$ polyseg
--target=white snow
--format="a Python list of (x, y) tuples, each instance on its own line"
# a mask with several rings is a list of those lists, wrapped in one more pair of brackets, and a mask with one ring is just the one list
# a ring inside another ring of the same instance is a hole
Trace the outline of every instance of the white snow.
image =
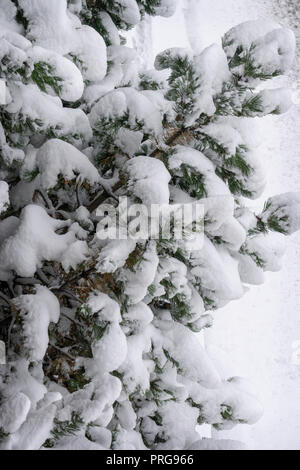
[(14, 301), (15, 306), (20, 312), (23, 323), (23, 328), (25, 340), (24, 343), (26, 354), (30, 360), (35, 361), (42, 360), (48, 347), (49, 338), (48, 337), (48, 331), (49, 323), (52, 322), (56, 323), (58, 322), (60, 310), (59, 303), (56, 297), (47, 287), (37, 285), (35, 294), (28, 294), (17, 297)]
[(143, 90), (142, 93), (145, 96), (155, 105), (160, 112), (162, 119), (165, 115), (171, 122), (175, 118), (175, 114), (173, 106), (173, 102), (165, 99), (162, 91), (158, 90)]
[(48, 437), (53, 426), (53, 422), (57, 408), (53, 405), (49, 405), (48, 407), (31, 412), (24, 423), (17, 432), (12, 435), (9, 442), (10, 450), (35, 450), (40, 448)]
[[(1, 392), (3, 396), (3, 400), (16, 396), (20, 393), (23, 393), (30, 401), (30, 409), (32, 410), (36, 409), (37, 405), (44, 397), (47, 392), (47, 388), (29, 372), (29, 361), (23, 358), (13, 361), (10, 364), (11, 373), (9, 379), (4, 383), (1, 378), (0, 386)], [(11, 417), (15, 417), (17, 421), (13, 420), (10, 426), (16, 427), (17, 423), (22, 424), (17, 416), (11, 414)], [(26, 400), (22, 398), (22, 402)], [(26, 409), (27, 405), (25, 405)]]
[(23, 116), (23, 119), (27, 117), (34, 123), (38, 122), (37, 129), (46, 130), (53, 130), (58, 137), (67, 135), (72, 136), (77, 136), (74, 140), (80, 143), (80, 138), (88, 141), (92, 134), (88, 119), (84, 112), (79, 109), (64, 108), (60, 99), (49, 95), (43, 92), (34, 84), (25, 85), (20, 82), (16, 82), (11, 84), (10, 88), (13, 98), (12, 102), (6, 107), (7, 112), (12, 114), (19, 113)]
[(129, 430), (129, 431), (121, 428), (117, 434), (114, 445), (114, 449), (117, 450), (147, 450), (139, 433), (133, 430)]
[(88, 244), (84, 241), (77, 240), (70, 245), (63, 254), (61, 260), (62, 268), (68, 273), (71, 268), (76, 271), (76, 267), (87, 259), (89, 252)]
[(264, 90), (259, 93), (259, 95), (262, 101), (262, 105), (264, 110), (264, 114), (276, 113), (277, 114), (283, 114), (290, 110), (293, 105), (292, 94), (292, 90), (288, 88), (279, 88), (277, 89)]
[(21, 162), (24, 158), (24, 152), (22, 149), (10, 147), (7, 143), (5, 135), (2, 124), (0, 122), (0, 148), (2, 153), (2, 157), (4, 161), (8, 166), (10, 165), (14, 162)]
[(106, 73), (107, 66), (106, 47), (103, 38), (92, 28), (85, 25), (81, 25), (77, 17), (70, 15), (67, 9), (67, 0), (50, 0), (46, 2), (42, 0), (20, 0), (20, 6), (29, 22), (29, 27), (28, 38), (36, 45), (54, 51), (59, 54), (74, 56), (78, 66), (82, 65), (81, 70), (82, 74), (86, 80), (95, 81), (99, 81), (103, 79)]
[(157, 448), (158, 450), (179, 449), (188, 448), (191, 443), (197, 438), (197, 434), (195, 430), (197, 421), (198, 413), (197, 409), (191, 407), (185, 403), (176, 403), (171, 401), (162, 405), (161, 412), (163, 423), (167, 428), (171, 430), (167, 444), (158, 444)]
[(244, 293), (244, 289), (239, 277), (238, 268), (238, 264), (234, 258), (223, 247), (216, 247), (205, 235), (203, 248), (197, 252), (193, 253), (192, 254), (191, 262), (193, 266), (191, 274), (201, 279), (201, 284), (208, 297), (219, 301), (219, 306), (223, 306), (230, 301), (241, 298)]
[[(218, 363), (226, 376), (243, 375), (250, 378), (264, 405), (264, 415), (258, 423), (250, 427), (240, 426), (229, 432), (214, 432), (216, 439), (222, 437), (244, 441), (249, 449), (299, 449), (299, 428), (300, 416), (297, 408), (299, 384), (299, 366), (292, 363), (293, 345), (300, 337), (300, 323), (296, 313), (299, 309), (299, 235), (295, 235), (288, 243), (283, 269), (280, 273), (267, 276), (267, 283), (258, 288), (252, 288), (243, 299), (221, 310), (215, 317), (215, 324), (207, 336), (207, 346), (211, 357)], [(221, 36), (230, 28), (243, 21), (269, 18), (271, 31), (280, 22), (289, 28), (297, 24), (293, 13), (287, 18), (285, 6), (276, 0), (256, 1), (243, 0), (237, 1), (214, 0), (214, 9), (207, 0), (187, 0), (184, 5), (190, 8), (186, 15), (189, 25), (187, 29), (193, 47), (198, 51), (212, 42), (219, 41)], [(267, 191), (264, 197), (285, 191), (299, 191), (299, 171), (298, 158), (299, 138), (298, 133), (299, 105), (297, 100), (297, 106), (289, 113), (279, 118), (266, 117), (261, 132), (264, 142), (261, 154), (265, 158), (268, 171), (268, 181)], [(281, 80), (278, 86), (286, 86), (286, 80)], [(294, 97), (298, 97), (296, 81)], [(186, 45), (186, 36), (182, 40)]]
[(204, 185), (208, 197), (223, 195), (227, 196), (231, 194), (226, 184), (216, 175), (214, 166), (212, 162), (200, 152), (192, 148), (188, 148), (187, 146), (181, 146), (176, 146), (176, 151), (169, 160), (169, 168), (174, 171), (178, 169), (180, 175), (180, 169), (182, 165), (185, 165), (194, 168), (200, 175), (204, 176)]
[(289, 234), (292, 234), (300, 229), (300, 192), (289, 192), (287, 193), (281, 194), (271, 197), (268, 201), (270, 205), (266, 211), (264, 211), (262, 218), (263, 221), (267, 221), (269, 217), (274, 215), (280, 220), (282, 220), (281, 224), (283, 229)]
[(171, 177), (164, 164), (159, 160), (149, 157), (138, 156), (128, 161), (125, 169), (129, 174), (128, 188), (131, 193), (142, 201), (146, 206), (150, 208), (151, 204), (169, 204), (169, 189), (168, 184), (171, 178)]
[(145, 392), (150, 388), (150, 367), (146, 360), (142, 359), (144, 354), (150, 351), (151, 347), (150, 330), (146, 327), (142, 333), (137, 334), (127, 337), (127, 355), (123, 363), (120, 368), (120, 370), (123, 375), (123, 380), (127, 390), (131, 393), (135, 391), (137, 387), (142, 391)]
[(123, 318), (126, 326), (135, 332), (143, 332), (147, 325), (149, 325), (153, 319), (153, 314), (150, 308), (144, 302), (140, 302), (140, 303), (133, 305), (128, 308), (128, 311), (123, 314)]
[[(117, 7), (120, 11), (120, 18), (126, 23), (132, 26), (136, 25), (140, 20), (140, 14), (138, 6), (136, 1), (134, 0), (115, 0), (114, 4), (115, 3), (114, 7)], [(109, 5), (107, 8), (108, 8), (109, 11)]]
[[(63, 100), (70, 101), (76, 101), (80, 99), (83, 93), (84, 87), (83, 79), (81, 73), (74, 63), (58, 54), (38, 46), (34, 46), (31, 50), (27, 50), (29, 63), (46, 62), (53, 68), (53, 75), (62, 78), (60, 96)], [(47, 93), (51, 90), (47, 89)]]
[(172, 16), (175, 12), (178, 4), (178, 0), (161, 0), (161, 5), (155, 8), (157, 14), (164, 17), (168, 17)]
[(117, 145), (126, 155), (133, 156), (139, 150), (143, 137), (142, 132), (136, 131), (132, 131), (129, 129), (124, 128), (120, 128), (117, 133), (115, 141), (115, 145)]
[[(219, 438), (232, 439), (245, 442), (250, 449), (299, 449), (300, 417), (297, 406), (299, 385), (299, 366), (292, 362), (293, 348), (300, 336), (300, 325), (297, 313), (299, 309), (299, 235), (295, 235), (288, 242), (283, 269), (280, 273), (268, 275), (265, 286), (253, 288), (240, 300), (230, 304), (215, 315), (214, 328), (206, 332), (206, 346), (211, 357), (224, 377), (241, 375), (249, 377), (264, 406), (264, 415), (257, 424), (250, 426), (237, 426), (234, 430), (225, 432), (213, 431), (214, 437), (218, 440), (200, 442), (200, 448), (230, 448), (230, 442), (224, 442)], [(249, 34), (259, 36), (273, 30), (278, 28), (278, 22), (289, 28), (296, 25), (295, 5), (291, 6), (290, 17), (286, 16), (286, 5), (276, 0), (253, 1), (249, 0), (214, 0), (214, 4), (207, 0), (183, 0), (174, 17), (167, 22), (162, 19), (154, 19), (153, 24), (153, 48), (155, 54), (167, 47), (176, 46), (192, 47), (197, 55), (212, 43), (221, 44), (221, 38), (226, 31), (240, 23), (249, 20), (256, 20), (256, 28), (249, 28)], [(268, 184), (263, 200), (272, 194), (299, 190), (299, 168), (298, 149), (300, 144), (298, 134), (299, 110), (298, 81), (294, 82), (294, 98), (297, 102), (293, 110), (281, 117), (266, 117), (259, 130), (263, 140), (260, 154), (268, 173)], [(253, 277), (246, 279), (242, 278), (244, 282), (261, 283), (261, 271), (253, 261)], [(257, 132), (247, 136), (247, 143), (252, 140), (251, 149), (257, 146)], [(285, 87), (289, 84), (284, 78), (276, 82), (276, 87)], [(250, 126), (243, 125), (243, 135), (249, 132), (254, 121)], [(257, 18), (262, 20), (263, 29), (259, 29)], [(236, 119), (236, 123), (230, 123), (234, 127), (240, 123), (241, 119)], [(252, 221), (246, 221), (247, 229), (251, 227)], [(296, 197), (293, 214), (297, 212)], [(291, 45), (293, 39), (290, 35), (287, 39)], [(182, 11), (187, 24), (183, 24)], [(246, 213), (240, 221), (246, 220)], [(247, 277), (251, 273), (248, 266)]]
[(2, 31), (8, 29), (18, 32), (21, 30), (21, 26), (16, 22), (15, 17), (16, 12), (16, 8), (12, 1), (10, 0), (0, 0), (0, 19), (1, 29)]
[(19, 223), (12, 235), (5, 240), (0, 247), (0, 254), (1, 266), (0, 273), (1, 279), (5, 280), (10, 277), (10, 273), (13, 269), (19, 276), (29, 277), (33, 276), (37, 268), (40, 267), (43, 260), (55, 260), (60, 261), (63, 255), (71, 243), (75, 242), (75, 236), (71, 231), (59, 236), (55, 231), (59, 228), (66, 227), (68, 222), (51, 218), (43, 208), (36, 205), (27, 205), (22, 211)]
[(91, 296), (87, 304), (93, 313), (97, 313), (97, 317), (96, 321), (101, 325), (101, 321), (109, 322), (101, 338), (102, 339), (92, 341), (92, 347), (93, 359), (85, 359), (84, 362), (87, 369), (87, 373), (92, 375), (100, 376), (108, 372), (114, 371), (122, 364), (126, 357), (127, 351), (127, 343), (126, 338), (119, 324), (121, 318), (119, 305), (105, 294), (98, 293), (99, 295)]
[(172, 64), (172, 62), (178, 58), (192, 60), (193, 56), (192, 50), (188, 48), (177, 47), (173, 47), (165, 50), (161, 52), (156, 56), (154, 64), (156, 70), (160, 71), (166, 69), (164, 68), (169, 68), (170, 64)]
[(63, 176), (65, 180), (71, 180), (75, 178), (77, 174), (82, 181), (86, 179), (88, 181), (93, 184), (99, 181), (99, 174), (97, 170), (89, 160), (87, 156), (68, 143), (58, 139), (49, 139), (43, 146), (38, 149), (36, 156), (36, 165), (40, 174), (40, 183), (43, 188), (48, 189), (54, 187), (57, 183), (59, 174)]
[(230, 74), (226, 57), (223, 49), (218, 44), (212, 44), (212, 45), (203, 50), (199, 55), (196, 55), (194, 59), (195, 63), (195, 70), (200, 78), (201, 88), (200, 94), (197, 98), (197, 102), (195, 111), (195, 115), (190, 118), (187, 123), (189, 125), (193, 124), (193, 120), (199, 117), (200, 113), (205, 113), (210, 116), (214, 114), (216, 108), (213, 101), (213, 96), (216, 94), (221, 92), (224, 81), (225, 83), (230, 78)]
[(228, 47), (224, 47), (226, 52), (229, 57), (233, 56), (238, 45), (242, 45), (245, 49), (249, 49), (251, 45), (255, 46), (253, 53), (256, 64), (264, 64), (263, 69), (269, 73), (278, 70), (284, 73), (289, 71), (294, 60), (295, 50), (295, 37), (292, 31), (286, 28), (282, 28), (277, 25), (273, 24), (268, 21), (260, 20), (256, 21), (250, 21), (235, 27), (225, 35), (225, 41), (234, 43)]
[(0, 415), (0, 425), (3, 429), (7, 430), (8, 433), (12, 433), (18, 430), (25, 420), (27, 416), (30, 409), (31, 404), (29, 399), (24, 393), (20, 392), (14, 395), (3, 402), (1, 406)]
[(110, 119), (115, 119), (123, 117), (128, 112), (128, 122), (134, 131), (139, 121), (144, 123), (144, 132), (148, 132), (157, 136), (161, 135), (162, 131), (161, 116), (157, 108), (151, 102), (148, 98), (133, 88), (125, 87), (108, 93), (99, 100), (94, 106), (90, 114), (90, 121), (93, 128), (97, 128), (97, 123), (101, 118)]
[(4, 181), (0, 181), (0, 213), (5, 211), (7, 208), (9, 204), (9, 189), (8, 184)]
[(135, 249), (136, 243), (134, 240), (129, 239), (127, 240), (110, 240), (101, 250), (99, 255), (97, 259), (97, 271), (100, 273), (108, 273), (115, 272), (119, 268), (123, 266), (131, 252)]
[[(160, 142), (164, 114), (172, 116), (171, 103), (167, 104), (161, 91), (136, 91), (138, 72), (137, 57), (115, 39), (107, 51), (102, 37), (72, 14), (79, 6), (78, 2), (67, 9), (67, 0), (19, 0), (29, 21), (28, 36), (32, 44), (15, 33), (22, 31), (12, 18), (16, 9), (9, 0), (0, 13), (1, 38), (4, 52), (9, 51), (17, 68), (29, 57), (31, 65), (45, 57), (64, 81), (58, 98), (48, 86), (45, 94), (35, 85), (12, 80), (9, 86), (7, 111), (14, 119), (29, 119), (41, 131), (71, 140), (75, 146), (58, 139), (45, 140), (41, 135), (25, 136), (26, 154), (9, 147), (0, 126), (0, 142), (6, 166), (13, 160), (24, 160), (20, 173), (21, 178), (38, 168), (39, 174), (31, 183), (20, 180), (8, 196), (7, 186), (0, 180), (0, 212), (8, 206), (10, 197), (13, 209), (22, 209), (19, 218), (12, 216), (0, 222), (0, 279), (13, 289), (12, 276), (31, 277), (47, 261), (57, 261), (66, 272), (84, 262), (89, 252), (86, 226), (93, 227), (88, 211), (82, 206), (65, 221), (52, 218), (54, 207), (43, 208), (30, 202), (37, 188), (46, 201), (48, 190), (55, 186), (60, 175), (67, 179), (105, 184), (92, 162), (91, 125), (96, 131), (102, 120), (129, 120), (116, 134), (118, 148), (128, 156), (119, 159), (130, 193), (147, 205), (184, 201), (192, 205), (197, 202), (178, 188), (169, 191), (170, 174), (180, 176), (185, 165), (203, 177), (207, 197), (202, 199), (207, 223), (203, 246), (200, 237), (184, 245), (190, 264), (189, 270), (182, 262), (171, 257), (161, 259), (155, 241), (139, 245), (133, 240), (93, 241), (93, 252), (97, 257), (97, 269), (100, 274), (118, 272), (123, 308), (105, 293), (91, 293), (81, 313), (94, 322), (91, 357), (76, 357), (74, 368), (84, 367), (91, 382), (74, 393), (60, 392), (61, 386), (48, 383), (45, 387), (42, 361), (49, 343), (48, 325), (59, 322), (59, 300), (48, 288), (37, 285), (31, 292), (15, 297), (14, 304), (23, 325), (23, 356), (9, 364), (9, 374), (0, 380), (0, 392), (3, 406), (0, 412), (0, 425), (12, 432), (1, 447), (5, 449), (38, 449), (49, 436), (55, 419), (70, 420), (74, 410), (91, 429), (95, 442), (89, 441), (84, 429), (58, 440), (55, 449), (100, 450), (111, 445), (117, 450), (145, 449), (145, 444), (134, 427), (139, 419), (146, 439), (159, 449), (241, 449), (240, 438), (254, 448), (296, 446), (297, 426), (291, 416), (295, 409), (297, 387), (290, 385), (291, 377), (298, 381), (297, 363), (288, 366), (287, 347), (280, 342), (297, 334), (297, 324), (294, 317), (287, 333), (285, 311), (296, 309), (294, 288), (298, 281), (298, 265), (294, 259), (295, 277), (275, 292), (268, 288), (254, 290), (252, 297), (232, 303), (244, 295), (247, 283), (261, 284), (266, 270), (278, 271), (285, 246), (281, 234), (256, 234), (246, 239), (247, 229), (255, 227), (257, 219), (233, 198), (225, 184), (215, 173), (216, 157), (213, 152), (209, 159), (196, 150), (178, 146), (169, 159), (169, 172), (159, 159), (137, 155), (143, 137), (140, 128)], [(246, 186), (257, 199), (264, 189), (265, 183), (262, 161), (281, 177), (300, 144), (291, 131), (291, 118), (269, 116), (260, 120), (264, 135), (263, 143), (248, 130), (249, 119), (220, 118), (207, 126), (207, 133), (225, 146), (229, 159), (242, 144), (248, 146), (247, 161), (253, 170)], [(265, 61), (264, 73), (286, 72), (291, 65), (295, 43), (293, 32), (272, 22), (258, 20), (232, 29), (228, 35), (227, 54), (231, 58), (240, 42), (249, 49), (256, 66)], [(186, 123), (193, 124), (202, 111), (211, 116), (215, 112), (214, 96), (230, 76), (225, 55), (219, 43), (205, 48), (205, 39), (185, 44), (194, 35), (187, 30), (178, 40), (189, 47), (168, 50), (169, 60), (180, 54), (194, 60), (202, 82), (203, 95), (198, 94), (195, 112)], [(299, 194), (291, 192), (298, 184), (297, 171), (286, 180), (289, 192), (270, 198), (261, 219), (266, 223), (276, 216), (288, 234), (300, 228)], [(227, 12), (221, 23), (211, 30), (218, 33), (212, 42), (217, 42), (228, 27), (255, 14), (247, 0), (237, 2), (216, 0), (208, 16)], [(291, 98), (287, 90), (288, 78), (273, 81), (276, 87), (258, 92), (264, 107), (263, 112), (284, 113), (291, 107)], [(197, 24), (199, 38), (210, 27), (207, 16), (196, 20), (202, 10), (207, 13), (208, 0), (182, 0), (181, 4), (191, 8), (185, 15), (187, 29)], [(190, 307), (191, 330), (173, 320), (172, 299), (179, 294), (184, 296)], [(129, 393), (153, 393), (149, 383), (157, 375), (163, 403), (146, 399), (136, 411), (128, 398)], [(136, 24), (141, 18), (136, 0), (117, 0), (116, 5), (121, 7), (124, 26)], [(210, 325), (211, 315), (204, 315), (204, 302), (191, 284), (199, 280), (202, 298), (220, 308), (215, 315), (216, 327), (206, 335), (195, 333), (198, 327)], [(89, 120), (82, 110), (63, 107), (62, 101), (81, 98), (84, 80), (88, 84)], [(174, 295), (168, 293), (171, 309), (148, 307), (155, 296), (164, 296), (168, 288), (162, 284), (164, 279), (174, 287)], [(203, 440), (205, 429), (196, 426), (199, 418), (212, 426), (212, 437), (226, 437), (218, 443)], [(262, 417), (261, 401), (267, 408), (267, 418), (247, 431), (231, 430), (234, 425), (254, 424)], [(278, 169), (274, 163), (278, 155), (278, 135), (282, 135), (282, 151), (288, 160)], [(133, 268), (123, 264), (137, 247), (141, 250), (139, 263)], [(171, 14), (177, 2), (162, 0), (159, 12), (167, 17)], [(249, 375), (259, 390), (261, 400), (257, 399), (250, 385), (236, 374)], [(275, 178), (264, 199), (282, 185)], [(209, 237), (220, 237), (227, 246), (214, 244)], [(166, 442), (154, 439), (167, 428)], [(151, 419), (158, 409), (162, 427)], [(105, 79), (107, 58), (114, 63)], [(115, 32), (108, 15), (105, 19), (113, 37)], [(115, 414), (119, 419), (118, 427), (109, 426)], [(262, 199), (251, 207), (261, 213)], [(255, 256), (262, 260), (261, 269), (252, 261)], [(275, 387), (283, 391), (271, 401)], [(288, 419), (281, 428), (280, 413)], [(299, 112), (295, 110), (291, 116), (299, 121)], [(225, 349), (231, 358), (224, 364)], [(285, 292), (280, 310), (280, 292)], [(276, 377), (273, 381), (265, 379), (269, 375)], [(243, 244), (244, 255), (238, 253)], [(229, 309), (221, 309), (230, 301)], [(113, 373), (117, 368), (120, 378)]]
[(159, 344), (161, 341), (163, 349), (167, 350), (170, 356), (179, 363), (179, 366), (182, 371), (181, 374), (190, 380), (200, 384), (207, 388), (214, 388), (218, 386), (220, 381), (219, 376), (213, 364), (202, 347), (198, 338), (197, 334), (192, 332), (184, 326), (178, 323), (173, 324), (167, 321), (161, 321), (157, 325), (161, 331), (157, 330), (157, 337), (154, 337), (154, 344), (157, 349), (160, 345)]
[(122, 274), (122, 279), (124, 283), (125, 290), (124, 291), (125, 295), (127, 295), (130, 304), (136, 304), (142, 301), (146, 295), (148, 288), (154, 280), (159, 261), (156, 251), (156, 244), (152, 241), (150, 241), (144, 253), (141, 261), (134, 272), (128, 269)]
[(226, 439), (213, 439), (205, 438), (201, 440), (194, 443), (188, 447), (188, 450), (201, 450), (199, 451), (208, 450), (210, 451), (213, 450), (231, 451), (236, 450), (246, 450), (246, 446), (242, 442)]
[(111, 17), (108, 13), (104, 11), (100, 11), (99, 14), (99, 19), (100, 17), (102, 23), (108, 34), (110, 43), (113, 45), (120, 45), (120, 38), (118, 30), (111, 18)]

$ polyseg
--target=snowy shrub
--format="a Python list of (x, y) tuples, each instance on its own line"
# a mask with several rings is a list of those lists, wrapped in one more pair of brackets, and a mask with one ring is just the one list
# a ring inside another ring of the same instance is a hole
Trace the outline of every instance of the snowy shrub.
[[(263, 89), (266, 80), (289, 71), (296, 46), (292, 32), (264, 20), (235, 27), (223, 37), (223, 46), (212, 45), (197, 55), (186, 49), (173, 48), (159, 54), (155, 62), (156, 70), (140, 70), (135, 51), (126, 46), (120, 31), (136, 26), (145, 14), (170, 16), (175, 10), (175, 2), (168, 0), (0, 0), (0, 78), (6, 82), (7, 103), (0, 106), (0, 308), (0, 328), (7, 347), (7, 364), (0, 369), (0, 437), (2, 449), (195, 449), (231, 447), (238, 444), (200, 441), (196, 426), (206, 423), (223, 430), (240, 423), (253, 423), (261, 416), (261, 406), (239, 378), (222, 379), (200, 343), (198, 332), (212, 325), (211, 312), (242, 296), (250, 284), (262, 283), (265, 270), (279, 270), (283, 236), (299, 229), (299, 195), (287, 194), (270, 198), (259, 215), (247, 207), (247, 200), (257, 198), (264, 191), (265, 175), (257, 142), (251, 131), (251, 119), (287, 111), (291, 103), (288, 89)], [(129, 206), (139, 202), (169, 206), (203, 204), (204, 220), (193, 220), (204, 225), (204, 241), (155, 238), (100, 240), (96, 234), (99, 218), (95, 211), (109, 203), (118, 209), (119, 197), (127, 197)]]

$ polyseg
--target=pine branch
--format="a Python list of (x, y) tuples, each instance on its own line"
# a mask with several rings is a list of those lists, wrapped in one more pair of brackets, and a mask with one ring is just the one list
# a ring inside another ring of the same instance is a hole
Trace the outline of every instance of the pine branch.
[(49, 448), (53, 447), (58, 440), (63, 437), (68, 436), (74, 436), (80, 429), (84, 422), (79, 413), (72, 410), (71, 421), (59, 421), (56, 419), (54, 420), (55, 426), (51, 433), (53, 437), (49, 439), (47, 439), (43, 445), (43, 447)]
[[(88, 211), (92, 212), (95, 210), (109, 198), (114, 196), (104, 188), (104, 191), (100, 195), (96, 197), (88, 207)], [(188, 131), (184, 128), (180, 128), (170, 136), (167, 139), (165, 143), (167, 147), (168, 146), (176, 145), (178, 140)], [(155, 158), (159, 158), (163, 152), (162, 148), (157, 147), (150, 155), (150, 157)], [(112, 192), (116, 192), (118, 190), (123, 187), (123, 182), (119, 181), (112, 189)]]

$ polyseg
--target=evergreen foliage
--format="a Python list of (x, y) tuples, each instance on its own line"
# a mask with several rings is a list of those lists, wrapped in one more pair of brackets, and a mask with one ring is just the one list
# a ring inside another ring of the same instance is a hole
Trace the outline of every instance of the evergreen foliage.
[[(145, 15), (171, 15), (175, 4), (167, 0), (18, 0), (5, 2), (6, 32), (0, 40), (0, 76), (7, 84), (7, 102), (0, 106), (0, 212), (0, 320), (9, 362), (0, 372), (0, 391), (4, 410), (0, 418), (1, 449), (39, 448), (104, 449), (187, 449), (200, 439), (195, 427), (205, 423), (224, 430), (237, 424), (254, 422), (261, 416), (261, 407), (239, 377), (223, 379), (199, 342), (199, 332), (212, 326), (212, 312), (244, 294), (247, 285), (262, 282), (264, 271), (276, 269), (282, 250), (270, 244), (270, 231), (289, 235), (299, 228), (299, 196), (292, 194), (276, 196), (267, 202), (261, 214), (256, 214), (245, 205), (263, 193), (265, 178), (248, 129), (252, 118), (288, 111), (284, 92), (257, 92), (257, 86), (290, 69), (294, 43), (288, 30), (256, 30), (256, 22), (251, 27), (251, 44), (245, 44), (244, 24), (225, 34), (222, 47), (214, 45), (197, 55), (190, 51), (172, 48), (158, 55), (155, 62), (156, 70), (140, 70), (137, 54), (125, 45), (121, 32), (137, 25)], [(154, 238), (99, 240), (97, 208), (121, 210), (121, 197), (126, 197), (130, 208), (135, 204), (171, 206), (203, 204), (204, 215), (192, 218), (193, 239), (175, 237), (175, 221), (171, 227), (172, 238), (165, 238), (163, 230)], [(272, 31), (280, 47), (262, 54)]]

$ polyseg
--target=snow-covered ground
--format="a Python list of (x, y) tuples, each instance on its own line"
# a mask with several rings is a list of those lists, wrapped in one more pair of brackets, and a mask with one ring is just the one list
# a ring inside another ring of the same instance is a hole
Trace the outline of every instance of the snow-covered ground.
[[(300, 449), (300, 365), (297, 365), (297, 351), (300, 347), (300, 233), (288, 239), (284, 268), (280, 273), (268, 275), (263, 286), (251, 288), (244, 298), (229, 305), (215, 314), (215, 325), (206, 335), (206, 346), (225, 376), (241, 375), (250, 379), (265, 408), (264, 417), (254, 426), (240, 425), (232, 431), (218, 432), (216, 437), (229, 438), (245, 441), (250, 449)], [(154, 54), (167, 47), (192, 45), (195, 50), (199, 51), (213, 42), (219, 42), (224, 32), (234, 25), (247, 20), (268, 17), (286, 25), (294, 26), (292, 12), (290, 17), (286, 16), (284, 7), (293, 2), (272, 0), (182, 0), (175, 16), (171, 19), (154, 19), (152, 32)], [(291, 112), (280, 117), (264, 118), (261, 129), (264, 140), (264, 156), (268, 170), (269, 183), (263, 198), (279, 193), (299, 190), (300, 168), (300, 94), (297, 90), (297, 72), (300, 68), (299, 58), (294, 73), (295, 99), (298, 103)]]

